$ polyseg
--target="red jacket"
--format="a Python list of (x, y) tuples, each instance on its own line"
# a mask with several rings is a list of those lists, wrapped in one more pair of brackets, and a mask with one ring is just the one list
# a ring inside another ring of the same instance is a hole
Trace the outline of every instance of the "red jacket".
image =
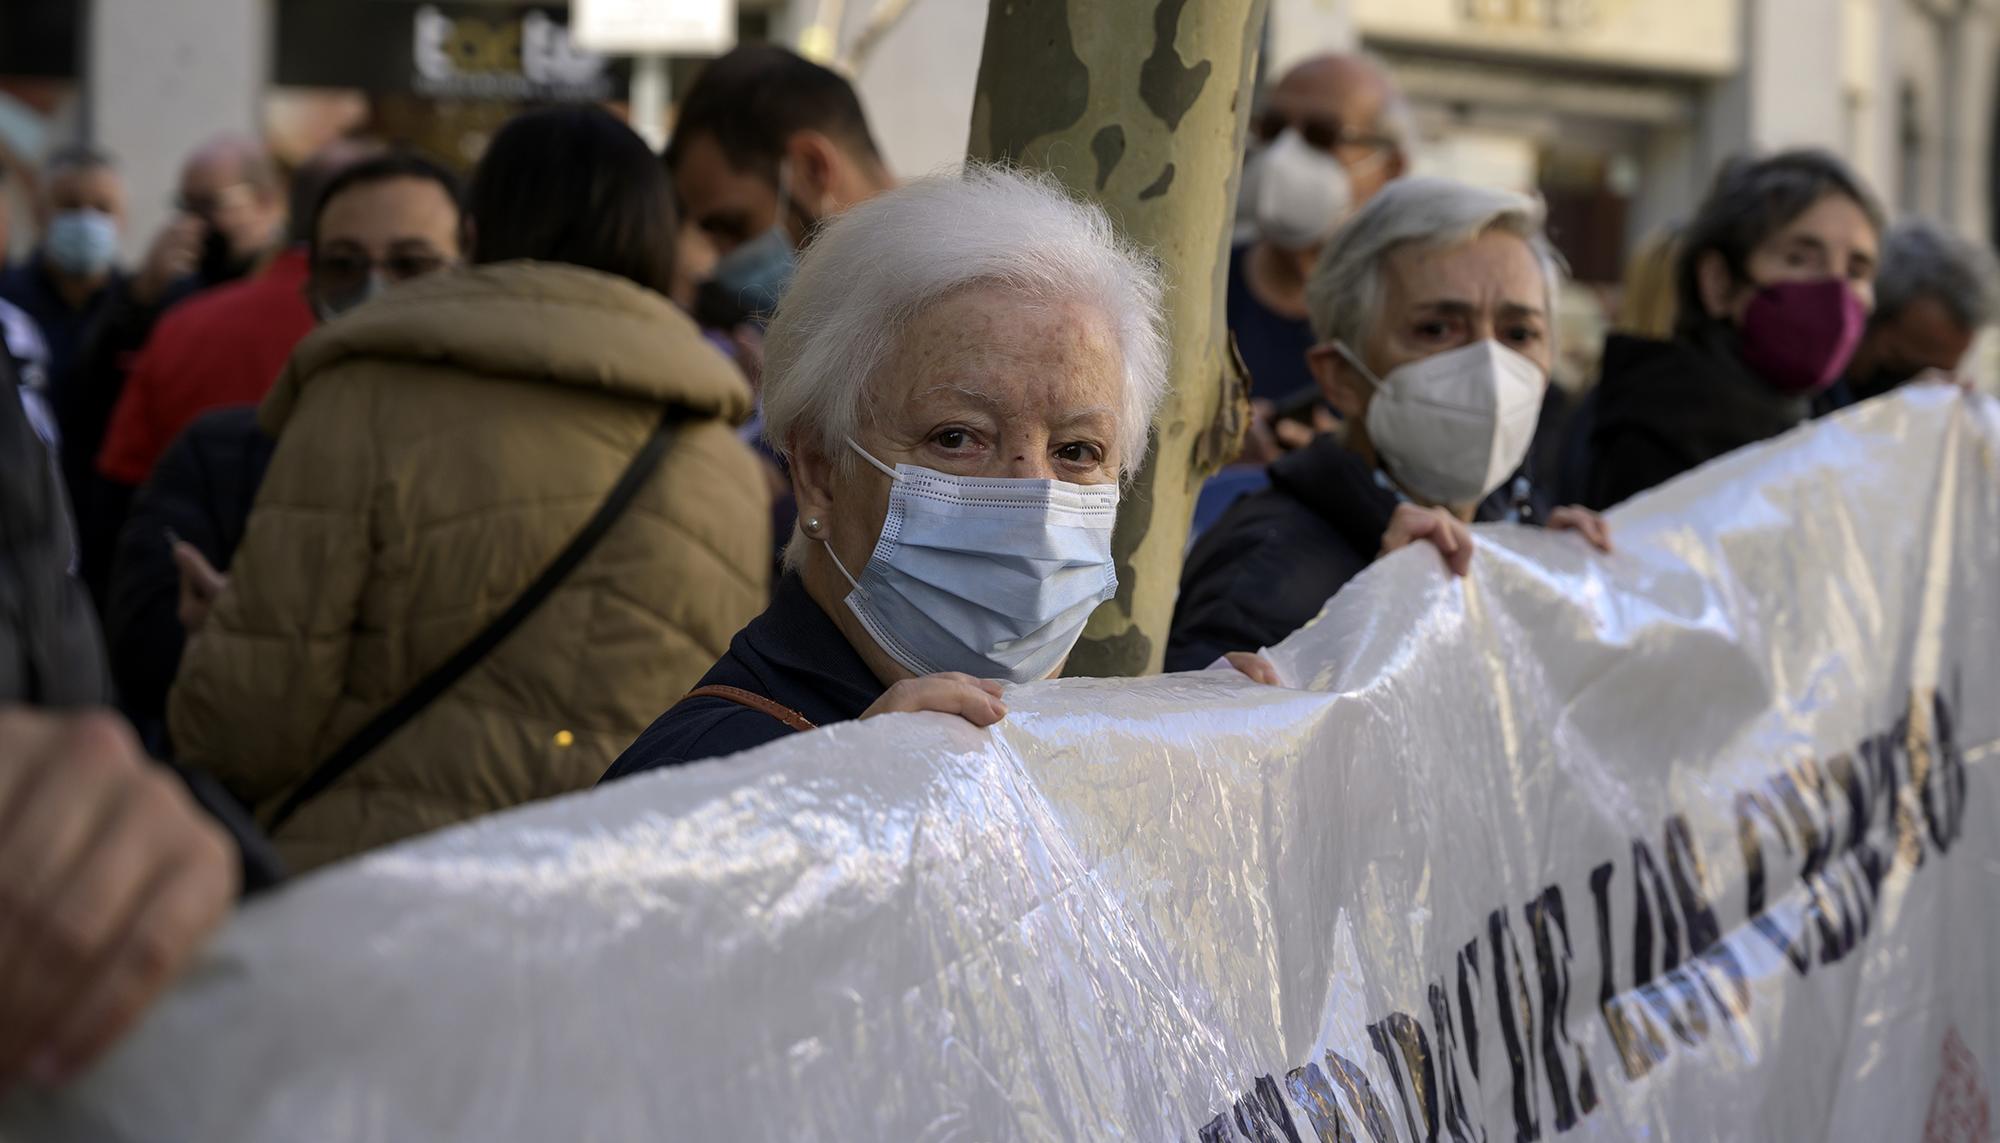
[(135, 360), (114, 411), (97, 461), (100, 473), (129, 487), (143, 483), (164, 451), (188, 424), (209, 409), (261, 402), (299, 341), (314, 328), (315, 320), (303, 293), (309, 267), (303, 247), (285, 250), (254, 278), (205, 291), (169, 311), (159, 322)]

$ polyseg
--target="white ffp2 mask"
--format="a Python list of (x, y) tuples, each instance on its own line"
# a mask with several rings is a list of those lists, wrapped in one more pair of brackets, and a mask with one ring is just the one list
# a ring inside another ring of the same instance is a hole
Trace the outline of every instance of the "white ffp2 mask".
[(1307, 143), (1297, 131), (1288, 127), (1246, 162), (1241, 191), (1261, 236), (1279, 247), (1294, 250), (1307, 249), (1329, 239), (1347, 217), (1353, 200), (1351, 179), (1345, 166), (1336, 157)]
[(1515, 350), (1489, 339), (1402, 365), (1378, 380), (1348, 347), (1336, 342), (1334, 348), (1375, 387), (1365, 419), (1368, 436), (1388, 473), (1408, 494), (1444, 507), (1478, 503), (1507, 480), (1524, 462), (1536, 428), (1548, 380), (1539, 366)]
[(1020, 683), (1045, 678), (1069, 655), (1095, 607), (1116, 594), (1117, 578), (1111, 547), (1119, 497), (1118, 485), (1081, 485), (1046, 479), (960, 477), (905, 463), (891, 468), (849, 440), (849, 446), (892, 480), (887, 516), (872, 555), (857, 578), (833, 558), (853, 589), (844, 602), (883, 651), (905, 668), (920, 676), (950, 671)]

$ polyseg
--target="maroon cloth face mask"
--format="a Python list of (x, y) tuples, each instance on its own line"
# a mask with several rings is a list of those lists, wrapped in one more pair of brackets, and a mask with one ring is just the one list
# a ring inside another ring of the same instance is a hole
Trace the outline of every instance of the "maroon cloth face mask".
[(1746, 312), (1741, 329), (1741, 356), (1745, 364), (1771, 385), (1788, 394), (1811, 394), (1826, 388), (1841, 376), (1857, 347), (1865, 329), (1867, 310), (1844, 279), (1829, 278), (1813, 281), (1781, 282), (1762, 288)]

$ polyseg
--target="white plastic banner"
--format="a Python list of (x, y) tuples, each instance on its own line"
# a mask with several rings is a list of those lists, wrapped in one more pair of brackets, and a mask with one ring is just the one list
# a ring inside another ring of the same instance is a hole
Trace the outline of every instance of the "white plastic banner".
[(198, 970), (101, 1069), (59, 1096), (15, 1095), (0, 1117), (6, 1139), (203, 1140), (1377, 1140), (1988, 1140), (2000, 1064), (2000, 859), (1994, 745), (2000, 737), (2000, 405), (1934, 388), (1882, 401), (1708, 467), (1613, 514), (1618, 553), (1596, 558), (1575, 537), (1508, 528), (1481, 530), (1472, 576), (1450, 581), (1427, 548), (1383, 560), (1272, 655), (1291, 686), (1263, 688), (1223, 671), (1142, 681), (1067, 681), (1019, 688), (994, 732), (925, 714), (832, 727), (743, 756), (625, 782), (429, 837), (309, 879), (246, 909)]

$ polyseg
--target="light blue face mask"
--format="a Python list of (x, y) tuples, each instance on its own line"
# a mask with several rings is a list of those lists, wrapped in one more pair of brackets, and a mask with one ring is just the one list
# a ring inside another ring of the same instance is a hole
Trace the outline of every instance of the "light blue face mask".
[(1055, 480), (959, 477), (906, 463), (891, 468), (850, 440), (848, 445), (892, 480), (887, 516), (874, 551), (858, 579), (833, 558), (853, 589), (844, 602), (887, 655), (918, 676), (950, 671), (1020, 683), (1046, 678), (1062, 664), (1097, 606), (1115, 595), (1118, 581), (1111, 548), (1119, 498), (1118, 485), (1080, 485)]
[(717, 261), (711, 275), (712, 281), (757, 321), (767, 320), (774, 311), (794, 276), (798, 256), (786, 223), (789, 206), (788, 172), (780, 165), (776, 222), (770, 229), (736, 247)]
[(117, 221), (112, 215), (96, 209), (81, 208), (60, 212), (51, 219), (44, 241), (45, 253), (56, 269), (73, 277), (93, 277), (112, 268), (117, 258), (119, 237)]

